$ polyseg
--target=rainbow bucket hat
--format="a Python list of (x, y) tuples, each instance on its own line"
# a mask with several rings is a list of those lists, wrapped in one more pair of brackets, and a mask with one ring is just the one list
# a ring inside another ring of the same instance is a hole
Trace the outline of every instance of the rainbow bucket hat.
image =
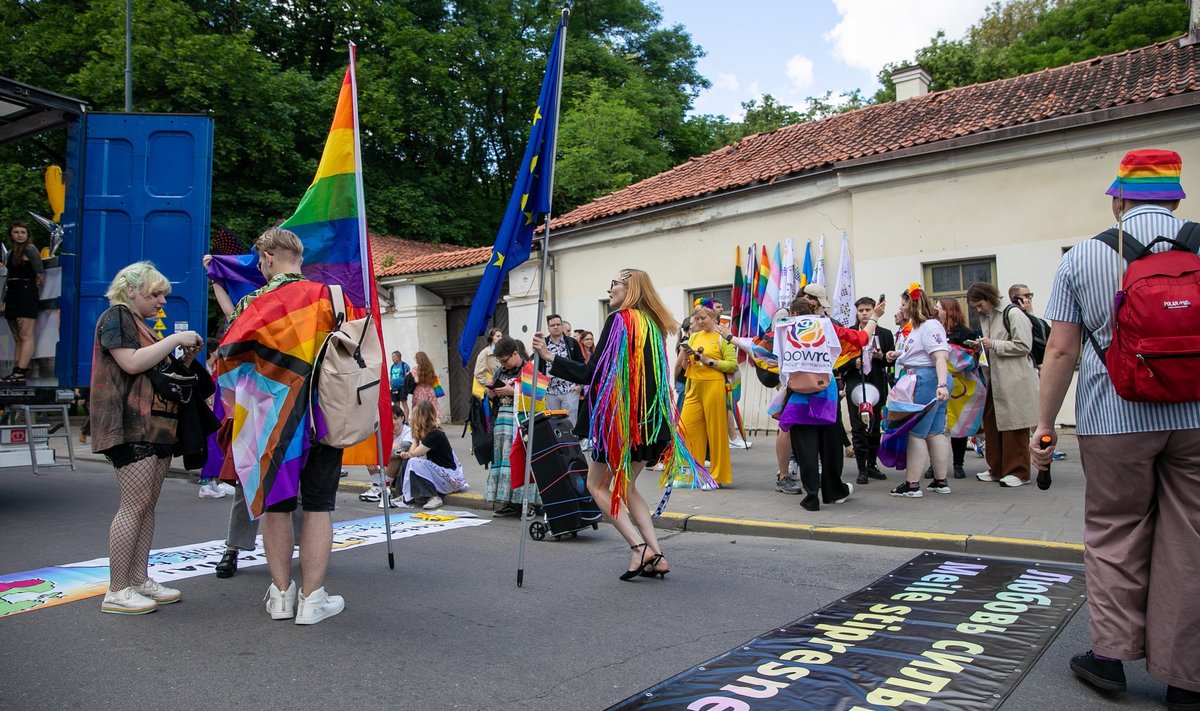
[(1179, 154), (1173, 151), (1157, 149), (1140, 149), (1130, 151), (1122, 158), (1118, 171), (1118, 176), (1105, 193), (1111, 196), (1140, 201), (1168, 201), (1182, 199), (1186, 197), (1180, 183), (1182, 160)]

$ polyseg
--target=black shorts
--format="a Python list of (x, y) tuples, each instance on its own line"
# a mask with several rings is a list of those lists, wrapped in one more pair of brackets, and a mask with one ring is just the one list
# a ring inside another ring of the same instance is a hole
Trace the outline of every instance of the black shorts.
[[(336, 497), (339, 483), (343, 450), (315, 442), (310, 450), (305, 464), (300, 474), (300, 499), (302, 511), (311, 512), (331, 512), (335, 510)], [(297, 508), (297, 498), (293, 497), (266, 507), (266, 512), (289, 513)]]
[(406, 400), (404, 388), (392, 388), (390, 391), (391, 397), (391, 401), (393, 404), (397, 403), (401, 403)]

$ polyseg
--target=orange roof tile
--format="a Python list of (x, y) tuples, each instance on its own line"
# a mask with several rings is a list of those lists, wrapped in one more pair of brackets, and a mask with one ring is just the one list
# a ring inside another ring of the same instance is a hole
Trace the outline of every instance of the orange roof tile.
[(372, 234), (370, 241), (376, 277), (393, 276), (446, 270), (486, 263), (491, 252), (491, 247), (469, 247), (421, 242)]
[(928, 94), (899, 102), (880, 104), (819, 120), (792, 125), (765, 134), (757, 134), (597, 199), (553, 220), (553, 228), (559, 229), (654, 206), (757, 184), (768, 184), (780, 178), (861, 158), (986, 132), (1200, 91), (1200, 43), (1182, 47), (1178, 39), (1026, 75)]

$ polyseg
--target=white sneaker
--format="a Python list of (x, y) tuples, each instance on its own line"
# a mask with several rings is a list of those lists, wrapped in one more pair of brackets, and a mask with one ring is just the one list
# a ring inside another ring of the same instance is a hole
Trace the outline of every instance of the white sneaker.
[[(388, 506), (389, 509), (401, 508), (400, 502), (398, 502), (396, 497), (389, 496), (387, 500)], [(377, 508), (384, 509), (384, 502), (381, 496)]]
[(217, 487), (214, 480), (199, 486), (198, 498), (211, 498), (216, 499), (223, 498), (226, 494)]
[(133, 615), (147, 614), (157, 610), (158, 605), (155, 601), (140, 594), (135, 587), (130, 587), (117, 591), (108, 591), (104, 597), (101, 609), (102, 613)]
[(359, 494), (360, 501), (369, 502), (380, 502), (382, 495), (381, 486), (373, 484), (371, 487)]
[(586, 438), (580, 440), (580, 446), (582, 451), (588, 451), (590, 448), (590, 439)]
[(1028, 481), (1022, 480), (1014, 475), (1007, 475), (998, 480), (1001, 487), (1006, 487), (1013, 488), (1031, 483)]
[(427, 503), (422, 508), (425, 510), (435, 510), (442, 507), (444, 503), (442, 497), (435, 495), (429, 499)]
[(976, 478), (981, 481), (988, 482), (996, 482), (1000, 480), (992, 475), (989, 470), (976, 474)]
[(296, 615), (297, 597), (297, 587), (295, 581), (291, 581), (286, 591), (280, 591), (273, 581), (264, 597), (266, 608), (272, 619), (279, 620), (292, 618)]
[(227, 483), (218, 481), (217, 486), (218, 490), (227, 495), (234, 495), (236, 491), (235, 487)]
[(665, 467), (664, 462), (658, 461), (660, 462), (656, 463), (652, 469), (654, 471), (664, 471)]
[(340, 596), (328, 595), (323, 586), (307, 596), (299, 595), (294, 624), (303, 625), (311, 625), (338, 614), (344, 610), (344, 599)]
[(841, 504), (848, 500), (852, 496), (854, 492), (854, 484), (846, 481), (846, 485), (848, 489), (848, 492), (846, 496), (838, 500), (834, 501), (834, 504)]
[(134, 588), (137, 593), (156, 602), (160, 605), (174, 603), (180, 601), (182, 597), (181, 591), (163, 585), (149, 577), (143, 584)]

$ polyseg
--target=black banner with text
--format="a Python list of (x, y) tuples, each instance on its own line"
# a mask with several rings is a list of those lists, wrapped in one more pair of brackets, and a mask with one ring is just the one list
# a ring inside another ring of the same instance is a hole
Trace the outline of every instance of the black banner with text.
[(686, 709), (690, 711), (815, 710), (874, 711), (893, 708), (952, 709), (990, 709), (998, 707), (1086, 599), (1082, 566), (925, 552), (867, 587), (786, 626), (761, 635), (743, 645), (677, 675), (615, 705), (609, 709)]

